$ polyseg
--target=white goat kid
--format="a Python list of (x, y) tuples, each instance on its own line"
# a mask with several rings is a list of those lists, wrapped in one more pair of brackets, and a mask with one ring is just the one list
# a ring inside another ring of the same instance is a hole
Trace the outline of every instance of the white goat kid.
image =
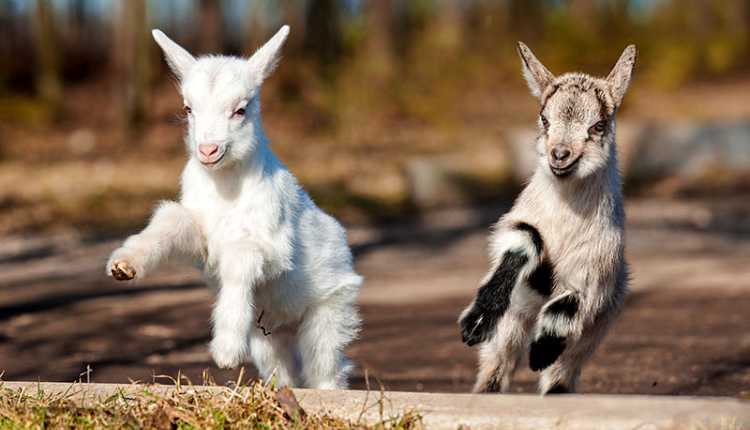
[(518, 43), (523, 72), (533, 95), (541, 100), (537, 146), (539, 164), (532, 178), (509, 212), (498, 221), (490, 239), (491, 269), (482, 283), (475, 300), (462, 314), (459, 321), (464, 342), (471, 346), (480, 343), (480, 368), (474, 391), (509, 391), (512, 376), (524, 352), (528, 350), (531, 370), (542, 371), (539, 390), (543, 393), (562, 393), (575, 391), (582, 366), (592, 354), (621, 308), (627, 289), (627, 267), (624, 257), (624, 212), (615, 141), (615, 114), (627, 90), (636, 56), (635, 46), (627, 47), (607, 78), (601, 79), (578, 73), (570, 73), (557, 77), (551, 74), (524, 44)]
[(264, 379), (276, 375), (279, 383), (318, 388), (345, 388), (351, 366), (342, 351), (356, 336), (361, 325), (355, 303), (362, 280), (354, 271), (345, 231), (337, 221), (320, 210), (298, 184), (295, 178), (271, 151), (261, 123), (259, 96), (261, 83), (270, 75), (278, 60), (279, 51), (290, 30), (285, 26), (248, 60), (235, 57), (220, 56), (194, 57), (157, 29), (152, 34), (179, 80), (188, 124), (186, 143), (190, 157), (183, 172), (180, 202), (163, 202), (155, 212), (149, 224), (141, 233), (131, 236), (110, 257), (106, 271), (119, 280), (140, 279), (169, 256), (187, 255), (199, 262), (209, 284), (217, 288), (217, 298), (213, 312), (213, 338), (209, 351), (219, 368), (233, 368), (250, 358)]

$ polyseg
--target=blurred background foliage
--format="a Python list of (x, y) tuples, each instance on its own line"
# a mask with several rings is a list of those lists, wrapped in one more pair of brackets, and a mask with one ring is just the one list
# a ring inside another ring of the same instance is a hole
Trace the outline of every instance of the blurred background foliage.
[(624, 118), (639, 122), (746, 117), (748, 110), (738, 94), (750, 88), (750, 4), (744, 0), (277, 0), (148, 0), (0, 0), (0, 204), (0, 232), (57, 225), (127, 227), (140, 223), (156, 198), (174, 196), (183, 155), (178, 93), (148, 30), (158, 27), (195, 54), (222, 53), (248, 56), (285, 22), (293, 28), (280, 67), (265, 86), (263, 102), (268, 132), (279, 152), (323, 206), (353, 220), (399, 216), (414, 210), (421, 169), (411, 166), (416, 159), (437, 156), (473, 199), (493, 198), (511, 190), (506, 128), (532, 125), (537, 107), (523, 86), (514, 42), (524, 40), (554, 73), (576, 69), (605, 76), (625, 45), (638, 44), (639, 58), (634, 89), (624, 106)]

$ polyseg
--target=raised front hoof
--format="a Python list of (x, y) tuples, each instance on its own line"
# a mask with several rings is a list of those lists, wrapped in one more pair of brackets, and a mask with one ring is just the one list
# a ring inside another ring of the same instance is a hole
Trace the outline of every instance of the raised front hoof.
[(565, 338), (556, 336), (546, 335), (542, 336), (531, 344), (529, 356), (529, 365), (532, 371), (540, 371), (545, 369), (554, 363), (564, 351), (565, 347)]
[(124, 281), (133, 280), (136, 276), (136, 270), (131, 264), (126, 261), (122, 260), (116, 260), (112, 262), (110, 269), (111, 276), (115, 279), (119, 281)]
[(232, 369), (238, 367), (245, 359), (245, 349), (244, 344), (241, 339), (235, 339), (227, 337), (217, 337), (212, 340), (209, 347), (212, 358), (218, 367), (224, 369)]
[(460, 330), (461, 328), (462, 341), (469, 346), (473, 346), (479, 343), (483, 342), (489, 338), (494, 328), (495, 319), (487, 316), (485, 313), (473, 307), (468, 313), (459, 320)]

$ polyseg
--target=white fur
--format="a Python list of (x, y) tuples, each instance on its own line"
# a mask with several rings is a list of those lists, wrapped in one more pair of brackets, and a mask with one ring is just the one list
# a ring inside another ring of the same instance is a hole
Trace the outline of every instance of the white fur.
[[(279, 50), (289, 31), (286, 25), (249, 60), (234, 57), (216, 56), (195, 58), (156, 29), (154, 37), (181, 83), (180, 91), (190, 109), (186, 142), (190, 158), (183, 172), (180, 202), (163, 203), (144, 231), (131, 237), (113, 254), (107, 266), (109, 273), (119, 261), (129, 264), (140, 278), (172, 254), (188, 255), (199, 261), (209, 283), (217, 287), (217, 297), (213, 313), (213, 339), (210, 345), (211, 353), (218, 367), (231, 368), (251, 359), (265, 379), (275, 375), (280, 383), (318, 388), (342, 388), (347, 386), (347, 374), (351, 367), (343, 352), (347, 344), (357, 336), (360, 322), (355, 304), (362, 278), (354, 271), (345, 231), (337, 221), (320, 210), (298, 184), (295, 178), (271, 151), (261, 123), (259, 96), (260, 85), (277, 63)], [(197, 153), (198, 145), (208, 143), (218, 145), (221, 156), (217, 163), (204, 163)], [(272, 334), (266, 336), (255, 323), (262, 313), (261, 326)]]

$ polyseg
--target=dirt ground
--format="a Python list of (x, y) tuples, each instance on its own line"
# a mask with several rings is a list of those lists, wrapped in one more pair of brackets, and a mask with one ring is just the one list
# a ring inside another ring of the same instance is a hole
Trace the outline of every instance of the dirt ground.
[[(214, 366), (207, 351), (211, 297), (195, 271), (169, 265), (138, 285), (119, 284), (105, 277), (102, 265), (121, 237), (87, 237), (75, 234), (56, 234), (52, 236), (20, 236), (0, 238), (0, 371), (4, 380), (72, 381), (79, 378), (100, 382), (150, 381), (162, 374), (175, 376), (179, 370), (197, 383), (206, 368), (219, 384), (237, 378), (238, 371), (220, 371)], [(581, 391), (589, 393), (618, 393), (750, 396), (750, 216), (748, 199), (684, 201), (640, 200), (629, 202), (628, 253), (633, 272), (632, 290), (625, 311), (582, 375)], [(471, 389), (477, 352), (461, 343), (456, 323), (457, 314), (469, 302), (486, 268), (485, 241), (488, 226), (503, 212), (501, 207), (437, 211), (412, 222), (374, 228), (357, 226), (349, 231), (359, 270), (367, 279), (360, 298), (364, 324), (361, 338), (349, 350), (358, 367), (352, 379), (353, 388), (365, 388), (365, 374), (372, 386), (395, 390), (462, 392)], [(533, 392), (537, 376), (527, 369), (519, 371), (514, 388), (520, 392)]]

